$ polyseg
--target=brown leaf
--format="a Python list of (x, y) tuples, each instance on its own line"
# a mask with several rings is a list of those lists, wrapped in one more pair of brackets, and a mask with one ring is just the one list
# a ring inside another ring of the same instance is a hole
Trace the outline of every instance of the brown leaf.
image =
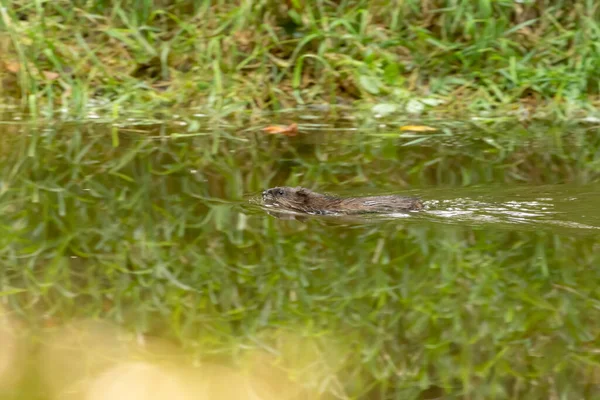
[(60, 75), (58, 73), (50, 71), (42, 71), (42, 75), (48, 80), (53, 80), (57, 79)]
[(12, 61), (7, 61), (9, 62), (5, 62), (5, 67), (9, 72), (17, 74), (20, 69), (20, 65), (18, 62)]
[(296, 136), (298, 132), (298, 125), (295, 123), (293, 123), (287, 126), (279, 126), (271, 125), (264, 128), (263, 129), (264, 132), (271, 134), (282, 134), (288, 136)]
[(400, 127), (401, 132), (402, 131), (407, 131), (422, 132), (433, 131), (437, 131), (437, 129), (432, 127), (420, 125), (408, 125)]

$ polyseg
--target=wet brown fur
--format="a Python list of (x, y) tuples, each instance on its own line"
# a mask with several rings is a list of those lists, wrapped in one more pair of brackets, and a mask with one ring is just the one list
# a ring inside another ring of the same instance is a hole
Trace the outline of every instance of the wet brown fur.
[(314, 214), (350, 214), (373, 213), (387, 213), (405, 211), (414, 211), (423, 209), (423, 205), (419, 199), (415, 198), (396, 195), (373, 196), (361, 197), (348, 197), (344, 198), (316, 193), (308, 189), (300, 187), (277, 187), (268, 189), (263, 192), (263, 204), (275, 206), (280, 208), (298, 212)]

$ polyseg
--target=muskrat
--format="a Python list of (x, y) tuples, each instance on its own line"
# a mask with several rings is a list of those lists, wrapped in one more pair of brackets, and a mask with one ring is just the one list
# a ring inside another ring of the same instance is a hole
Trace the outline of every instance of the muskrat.
[(265, 205), (276, 206), (280, 208), (303, 213), (314, 214), (353, 214), (376, 213), (385, 213), (422, 210), (424, 206), (418, 198), (395, 195), (369, 196), (363, 197), (339, 197), (317, 193), (302, 187), (275, 187), (262, 192), (263, 201)]

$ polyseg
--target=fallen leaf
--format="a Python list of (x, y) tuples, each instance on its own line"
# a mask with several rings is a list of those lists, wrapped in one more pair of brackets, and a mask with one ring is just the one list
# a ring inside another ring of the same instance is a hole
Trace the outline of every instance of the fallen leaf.
[(288, 126), (277, 126), (273, 125), (263, 128), (263, 131), (270, 134), (282, 134), (288, 136), (296, 136), (298, 132), (298, 125), (295, 123), (293, 123)]
[(437, 131), (437, 129), (432, 127), (420, 125), (408, 125), (400, 127), (401, 132), (402, 131), (407, 131), (422, 132), (433, 131)]
[(57, 79), (60, 75), (58, 73), (50, 71), (42, 71), (42, 75), (48, 80), (53, 80)]
[(18, 62), (10, 61), (9, 62), (5, 62), (5, 67), (9, 72), (17, 74), (20, 69), (20, 65)]

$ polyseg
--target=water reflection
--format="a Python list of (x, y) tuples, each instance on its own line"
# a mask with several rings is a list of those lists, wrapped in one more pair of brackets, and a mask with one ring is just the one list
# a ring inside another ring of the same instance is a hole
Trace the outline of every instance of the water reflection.
[[(440, 120), (444, 134), (420, 141), (397, 134), (403, 121), (375, 121), (369, 117), (322, 122), (292, 138), (260, 135), (260, 126), (230, 122), (208, 125), (192, 115), (185, 124), (168, 122), (0, 125), (0, 298), (12, 317), (1, 339), (13, 347), (15, 326), (28, 326), (33, 332), (89, 316), (117, 323), (118, 329), (97, 330), (99, 337), (60, 330), (43, 347), (39, 363), (23, 374), (38, 377), (38, 385), (23, 385), (22, 391), (49, 388), (60, 395), (81, 377), (88, 386), (79, 388), (93, 398), (130, 392), (146, 397), (145, 379), (166, 384), (169, 394), (180, 390), (169, 371), (147, 367), (146, 361), (130, 354), (117, 336), (169, 338), (195, 364), (239, 356), (240, 350), (261, 347), (257, 360), (267, 359), (277, 367), (277, 381), (255, 380), (268, 393), (281, 394), (279, 375), (296, 379), (288, 389), (295, 392), (298, 382), (307, 393), (327, 393), (337, 398), (418, 398), (428, 390), (452, 387), (467, 393), (484, 382), (494, 382), (506, 398), (542, 398), (556, 382), (594, 382), (598, 361), (594, 346), (599, 328), (598, 291), (600, 249), (596, 232), (600, 224), (598, 173), (600, 136), (579, 128), (547, 123), (524, 133), (522, 127), (490, 124), (482, 128)], [(264, 189), (280, 185), (299, 186), (351, 196), (396, 193), (421, 196), (428, 208), (423, 212), (359, 217), (284, 215), (251, 200)], [(309, 338), (333, 337), (340, 346), (329, 360), (331, 345), (300, 347), (295, 340), (284, 346), (290, 354), (271, 344), (256, 344), (261, 332), (274, 327), (295, 332), (305, 329)], [(15, 361), (13, 353), (0, 354), (0, 384), (15, 385), (6, 372)], [(216, 374), (218, 388), (227, 389), (239, 370)], [(92, 369), (97, 380), (88, 381), (78, 374), (85, 368)], [(263, 376), (274, 376), (270, 363)], [(280, 362), (292, 356), (289, 368)], [(540, 392), (522, 392), (522, 385)]]

